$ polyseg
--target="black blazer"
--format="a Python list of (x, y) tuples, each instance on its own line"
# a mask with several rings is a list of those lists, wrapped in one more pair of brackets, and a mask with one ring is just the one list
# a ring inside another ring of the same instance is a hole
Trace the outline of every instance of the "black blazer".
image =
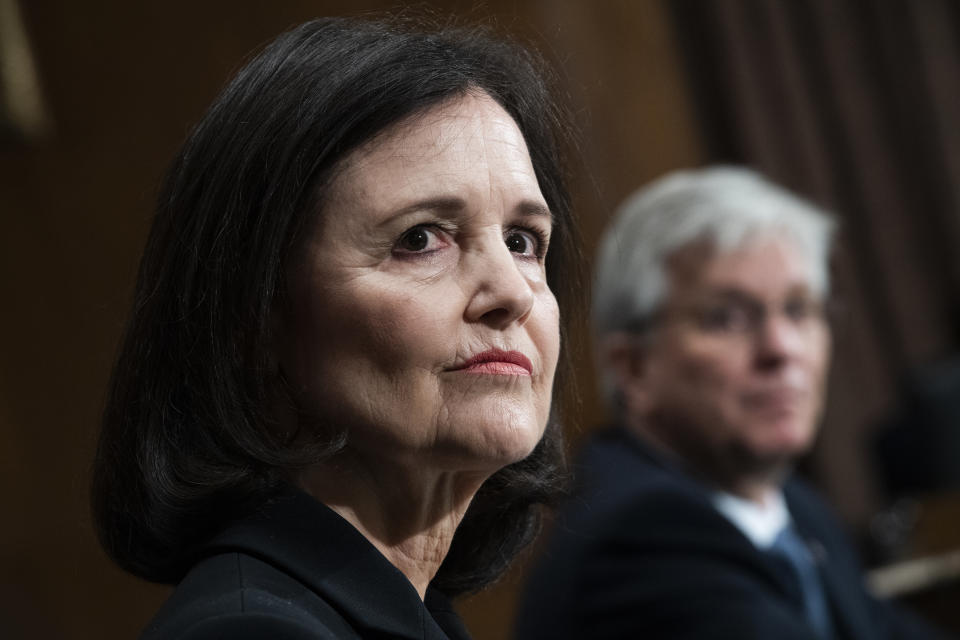
[[(661, 639), (816, 640), (804, 617), (800, 590), (788, 564), (759, 550), (711, 504), (708, 490), (677, 468), (663, 462), (628, 432), (616, 428), (592, 439), (575, 470), (578, 489), (561, 511), (539, 565), (532, 574), (518, 620), (516, 637), (525, 640), (642, 638)], [(854, 553), (827, 507), (802, 483), (791, 479), (783, 490), (794, 524), (816, 555), (837, 630), (836, 640), (918, 640), (942, 637), (922, 622), (867, 594)]]
[(469, 639), (469, 635), (445, 597), (431, 588), (424, 603), (408, 580), (359, 532), (336, 513), (304, 493), (292, 489), (267, 503), (256, 515), (231, 524), (204, 547), (199, 559), (144, 631), (141, 640), (285, 639), (341, 639), (396, 638), (426, 640)]

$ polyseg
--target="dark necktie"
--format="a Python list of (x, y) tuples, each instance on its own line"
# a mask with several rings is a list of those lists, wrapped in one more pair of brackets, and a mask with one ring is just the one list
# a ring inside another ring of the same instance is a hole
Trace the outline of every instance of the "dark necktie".
[(809, 549), (791, 525), (787, 526), (778, 534), (769, 552), (786, 559), (796, 573), (801, 590), (805, 614), (812, 627), (816, 630), (819, 637), (825, 640), (833, 639), (833, 630), (829, 607), (818, 570)]

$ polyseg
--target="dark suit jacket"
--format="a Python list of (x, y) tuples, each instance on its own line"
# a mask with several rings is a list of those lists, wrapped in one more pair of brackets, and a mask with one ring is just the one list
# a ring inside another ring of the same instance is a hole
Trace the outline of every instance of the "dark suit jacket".
[(426, 606), (410, 583), (368, 540), (336, 513), (304, 493), (292, 489), (267, 503), (255, 516), (231, 524), (204, 547), (201, 556), (141, 636), (142, 640), (270, 639), (275, 640), (397, 638), (431, 640), (470, 638), (448, 601), (435, 590), (427, 590)]
[[(815, 635), (804, 619), (800, 589), (787, 563), (759, 550), (711, 504), (708, 491), (678, 468), (662, 462), (634, 436), (616, 428), (593, 439), (576, 468), (578, 490), (561, 511), (541, 561), (532, 574), (518, 620), (517, 639), (530, 640), (641, 638), (662, 639), (815, 640)], [(941, 637), (923, 623), (869, 596), (864, 587), (855, 555), (829, 511), (812, 491), (793, 479), (783, 489), (794, 524), (815, 554), (832, 609), (838, 639), (857, 640), (920, 639)]]

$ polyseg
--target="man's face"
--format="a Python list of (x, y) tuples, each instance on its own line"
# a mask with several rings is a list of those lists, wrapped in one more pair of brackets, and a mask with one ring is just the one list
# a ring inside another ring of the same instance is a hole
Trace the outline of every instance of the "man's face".
[(729, 253), (718, 254), (699, 244), (678, 251), (668, 263), (669, 293), (641, 348), (637, 375), (627, 389), (628, 407), (656, 440), (718, 482), (737, 482), (737, 476), (776, 472), (812, 445), (823, 403), (825, 377), (830, 355), (830, 331), (824, 319), (822, 294), (812, 289), (812, 269), (806, 255), (789, 240), (761, 237)]

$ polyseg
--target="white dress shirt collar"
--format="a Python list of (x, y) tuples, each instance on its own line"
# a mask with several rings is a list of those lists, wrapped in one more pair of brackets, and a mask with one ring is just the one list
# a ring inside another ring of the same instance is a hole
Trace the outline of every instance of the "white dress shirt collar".
[(733, 524), (759, 549), (764, 550), (770, 548), (778, 534), (789, 524), (791, 519), (784, 500), (782, 492), (778, 490), (768, 495), (764, 504), (722, 492), (716, 492), (711, 496), (714, 507)]

